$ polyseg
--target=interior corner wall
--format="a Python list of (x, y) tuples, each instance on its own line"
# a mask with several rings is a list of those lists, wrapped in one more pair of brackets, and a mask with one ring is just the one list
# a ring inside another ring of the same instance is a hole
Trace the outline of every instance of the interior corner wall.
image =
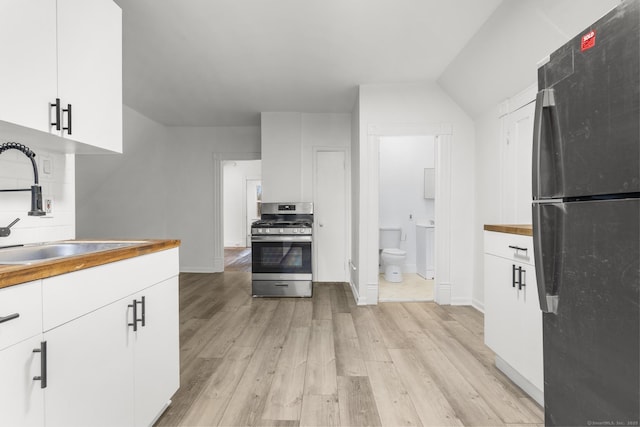
[[(451, 303), (456, 304), (470, 304), (472, 299), (472, 282), (474, 278), (473, 246), (469, 244), (474, 234), (474, 182), (475, 134), (473, 121), (437, 84), (430, 82), (425, 83), (388, 85), (364, 85), (360, 87), (359, 160), (360, 193), (359, 198), (360, 210), (353, 224), (360, 224), (360, 234), (358, 242), (360, 246), (359, 269), (360, 290), (370, 284), (377, 283), (377, 263), (366, 263), (366, 257), (377, 251), (377, 241), (371, 241), (366, 235), (369, 226), (367, 212), (378, 207), (368, 206), (369, 174), (372, 145), (369, 140), (368, 131), (371, 126), (420, 125), (439, 123), (451, 124), (453, 131), (451, 139), (451, 225), (451, 280), (452, 284)], [(378, 302), (367, 300), (366, 304), (374, 304)]]
[(484, 225), (500, 223), (501, 217), (500, 208), (501, 204), (500, 195), (501, 184), (500, 179), (500, 166), (501, 152), (500, 143), (502, 136), (501, 122), (499, 116), (498, 106), (497, 105), (476, 119), (476, 177), (475, 208), (476, 212), (474, 232), (474, 262), (476, 266), (473, 293), (473, 305), (484, 312)]
[(166, 128), (130, 108), (123, 106), (123, 154), (85, 155), (77, 155), (76, 206), (78, 238), (105, 238), (126, 239), (167, 238), (166, 203), (167, 195), (165, 190), (168, 177), (165, 159), (165, 149), (167, 141)]
[(77, 156), (76, 185), (77, 200), (76, 207), (78, 238), (173, 238), (181, 240), (180, 255), (180, 271), (214, 272), (214, 230), (212, 225), (214, 216), (213, 189), (216, 184), (213, 175), (213, 153), (260, 153), (260, 127), (167, 127), (151, 120), (125, 105), (123, 109), (124, 154)]

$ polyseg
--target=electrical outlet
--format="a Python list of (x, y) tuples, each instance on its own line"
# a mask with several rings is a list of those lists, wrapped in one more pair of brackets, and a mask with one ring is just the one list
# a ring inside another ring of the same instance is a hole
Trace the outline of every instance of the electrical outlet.
[(53, 199), (51, 198), (47, 198), (49, 199), (45, 199), (44, 208), (44, 209), (47, 214), (51, 214), (52, 212)]

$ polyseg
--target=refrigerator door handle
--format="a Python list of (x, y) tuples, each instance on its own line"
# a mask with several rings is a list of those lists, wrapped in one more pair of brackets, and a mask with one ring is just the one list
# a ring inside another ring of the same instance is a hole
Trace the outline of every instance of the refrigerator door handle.
[[(532, 215), (533, 229), (533, 242), (536, 276), (540, 308), (542, 312), (557, 314), (558, 304), (559, 300), (557, 292), (557, 287), (555, 287), (553, 281), (555, 277), (556, 259), (556, 254), (550, 252), (555, 252), (555, 246), (553, 242), (545, 241), (541, 227), (542, 209), (555, 206), (552, 204), (542, 204), (534, 203)], [(548, 239), (555, 239), (555, 233), (549, 233)], [(543, 259), (543, 247), (547, 252)]]
[[(547, 145), (553, 145), (553, 141), (546, 141), (545, 134), (545, 118), (544, 109), (554, 109), (556, 105), (554, 92), (553, 89), (544, 89), (539, 91), (536, 97), (534, 124), (532, 167), (532, 190), (533, 200), (537, 200), (544, 196), (547, 197), (552, 193), (556, 193), (549, 188), (543, 189), (543, 180), (548, 186), (556, 180), (553, 178), (554, 170), (549, 163), (549, 155), (552, 147)], [(548, 165), (543, 171), (543, 162)]]

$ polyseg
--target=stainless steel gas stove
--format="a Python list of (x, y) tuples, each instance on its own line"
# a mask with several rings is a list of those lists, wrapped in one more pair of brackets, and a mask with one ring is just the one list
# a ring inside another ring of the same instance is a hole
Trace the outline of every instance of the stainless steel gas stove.
[(262, 209), (261, 220), (254, 222), (251, 227), (252, 241), (252, 293), (254, 297), (312, 297), (312, 246), (313, 204), (308, 202), (300, 203), (262, 203)]

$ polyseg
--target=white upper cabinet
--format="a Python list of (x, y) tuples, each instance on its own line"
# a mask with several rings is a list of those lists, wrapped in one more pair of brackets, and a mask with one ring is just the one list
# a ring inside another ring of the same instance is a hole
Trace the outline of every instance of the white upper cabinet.
[[(48, 148), (52, 151), (81, 152), (103, 151), (122, 152), (122, 20), (120, 8), (111, 0), (31, 0), (27, 2), (14, 0), (0, 0), (0, 52), (5, 66), (0, 68), (0, 112), (1, 136), (5, 139), (15, 139), (31, 146)], [(50, 105), (60, 98), (60, 112)], [(52, 138), (29, 130), (44, 132), (59, 138)]]
[[(121, 9), (111, 0), (58, 0), (57, 30), (58, 42), (58, 88), (63, 110), (67, 108), (68, 104), (72, 105), (71, 122), (71, 132), (63, 131), (63, 137), (92, 145), (112, 151), (122, 152), (122, 40)], [(68, 127), (69, 117), (68, 111), (63, 117), (63, 127)]]
[(0, 70), (0, 120), (45, 132), (50, 132), (50, 112), (49, 103), (54, 101), (57, 93), (56, 56), (56, 2), (49, 0), (32, 0), (28, 1), (0, 0), (0, 56), (2, 63)]

